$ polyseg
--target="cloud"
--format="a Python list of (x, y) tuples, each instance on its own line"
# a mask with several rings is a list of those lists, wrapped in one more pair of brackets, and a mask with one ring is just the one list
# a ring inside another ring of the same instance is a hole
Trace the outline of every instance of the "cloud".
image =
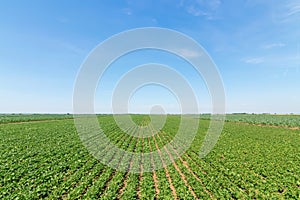
[(196, 17), (202, 16), (209, 20), (212, 20), (217, 18), (217, 12), (221, 4), (221, 1), (219, 0), (199, 0), (195, 1), (191, 0), (184, 0), (180, 2), (180, 6), (184, 8), (186, 12)]
[(266, 67), (287, 68), (293, 69), (297, 69), (300, 67), (299, 62), (300, 64), (300, 59), (299, 54), (298, 56), (296, 52), (284, 52), (286, 53), (281, 52), (278, 54), (266, 55), (262, 57), (250, 57), (242, 59), (242, 61), (248, 64), (259, 64), (264, 63), (265, 68)]
[(266, 60), (262, 57), (255, 57), (253, 58), (249, 58), (243, 59), (244, 62), (250, 64), (259, 64), (264, 62)]
[(279, 22), (284, 23), (295, 21), (298, 22), (300, 18), (300, 0), (291, 0), (287, 1), (283, 1), (280, 3), (276, 5), (274, 13), (274, 19)]
[(268, 44), (262, 45), (263, 50), (264, 49), (269, 49), (277, 47), (283, 47), (287, 45), (283, 43), (270, 43), (272, 44)]
[(200, 9), (199, 9), (194, 6), (188, 6), (186, 9), (188, 13), (193, 15), (194, 16), (204, 16), (209, 14), (207, 13), (206, 13)]
[(287, 7), (287, 11), (286, 15), (288, 16), (297, 15), (295, 14), (300, 14), (300, 1), (294, 1), (289, 4), (287, 4), (286, 9)]

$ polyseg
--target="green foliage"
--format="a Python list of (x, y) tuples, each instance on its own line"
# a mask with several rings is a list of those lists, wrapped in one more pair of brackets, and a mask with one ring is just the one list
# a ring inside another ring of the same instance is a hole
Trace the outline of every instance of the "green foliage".
[[(299, 125), (298, 116), (248, 115), (240, 114), (238, 115), (228, 115), (227, 119), (230, 123), (225, 123), (223, 131), (217, 144), (207, 157), (200, 159), (198, 155), (209, 124), (209, 120), (202, 120), (208, 116), (201, 116), (198, 132), (190, 148), (178, 159), (172, 164), (163, 169), (155, 171), (157, 190), (154, 181), (154, 173), (150, 172), (137, 173), (119, 172), (106, 166), (89, 154), (79, 139), (71, 116), (65, 115), (0, 115), (0, 168), (0, 199), (39, 199), (43, 198), (54, 199), (154, 199), (173, 199), (174, 195), (171, 189), (171, 183), (176, 191), (176, 196), (180, 199), (194, 199), (193, 193), (200, 199), (300, 199), (300, 143), (299, 130), (292, 130), (285, 128), (264, 127), (254, 126), (249, 123), (264, 124), (295, 127)], [(137, 138), (140, 128), (133, 128), (129, 131), (137, 134), (128, 135), (118, 128), (111, 115), (100, 115), (99, 123), (113, 144), (130, 152), (150, 152), (162, 148), (175, 137), (180, 121), (180, 117), (175, 115), (168, 116), (165, 126), (152, 137), (146, 138)], [(154, 165), (162, 160), (171, 159), (185, 142), (185, 140), (178, 144), (171, 143), (171, 147), (163, 152), (161, 158), (153, 158), (150, 162), (142, 159), (138, 160), (108, 151), (110, 149), (104, 148), (98, 152), (109, 162), (113, 158), (117, 160), (125, 159), (131, 161), (138, 169), (144, 163)], [(131, 116), (142, 125), (148, 123), (147, 117), (138, 115)], [(197, 120), (194, 116), (190, 120)], [(24, 121), (25, 123), (11, 123)], [(245, 123), (232, 123), (233, 122), (247, 122)]]
[[(295, 115), (291, 114), (289, 115), (269, 114), (227, 114), (226, 117), (226, 121), (231, 122), (237, 122), (253, 124), (268, 125), (276, 126), (291, 127), (300, 127), (300, 115)], [(201, 119), (210, 119), (210, 115), (208, 114), (199, 115)]]
[(150, 116), (148, 115), (131, 115), (130, 114), (131, 118), (136, 125), (143, 126), (147, 126), (151, 121)]
[(68, 114), (0, 114), (0, 124), (9, 123), (25, 122), (34, 121), (55, 120), (72, 119), (73, 117), (72, 115)]

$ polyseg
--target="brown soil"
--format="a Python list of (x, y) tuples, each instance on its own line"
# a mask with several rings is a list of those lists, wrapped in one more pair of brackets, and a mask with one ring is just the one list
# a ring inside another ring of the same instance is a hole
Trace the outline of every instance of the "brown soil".
[(162, 157), (161, 152), (157, 144), (156, 140), (154, 136), (151, 137), (153, 138), (155, 142), (156, 148), (157, 149), (161, 159), (162, 163), (164, 167), (165, 173), (166, 171), (166, 176), (170, 185), (170, 189), (172, 190), (172, 193), (174, 197), (174, 199), (178, 199), (177, 198), (176, 190), (173, 184), (171, 179), (170, 174), (164, 162)]
[[(155, 170), (155, 166), (154, 162), (153, 157), (151, 157), (151, 161), (153, 169), (152, 176), (154, 181), (155, 193), (155, 197), (157, 200), (160, 191), (159, 190), (158, 184), (158, 180)], [(150, 142), (150, 138), (148, 138), (148, 142), (150, 149), (151, 153), (152, 152), (152, 148)]]
[[(178, 153), (176, 149), (173, 148), (173, 150), (176, 154), (180, 160), (183, 164), (188, 170), (196, 179), (202, 186), (204, 191), (209, 195), (211, 199), (215, 199), (213, 195), (210, 191), (207, 190), (202, 181), (192, 170), (189, 166), (187, 162), (184, 160), (182, 158)], [(196, 198), (194, 194), (195, 194), (193, 190), (191, 188), (191, 191), (193, 194), (195, 198)], [(182, 177), (185, 182), (185, 180), (186, 178), (184, 176)], [(172, 158), (171, 158), (172, 160), (174, 159)], [(177, 168), (176, 170), (178, 171)]]
[(166, 147), (164, 147), (169, 156), (172, 161), (173, 165), (180, 175), (181, 179), (183, 180), (185, 184), (188, 188), (190, 192), (191, 192), (195, 199), (199, 199), (195, 193), (192, 188), (188, 183), (187, 179), (183, 173), (181, 171), (175, 162), (172, 156), (169, 152)]

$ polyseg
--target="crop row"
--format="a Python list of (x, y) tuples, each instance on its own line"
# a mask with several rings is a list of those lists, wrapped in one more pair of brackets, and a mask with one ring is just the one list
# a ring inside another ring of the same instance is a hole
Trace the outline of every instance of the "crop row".
[[(253, 124), (262, 125), (267, 125), (285, 127), (300, 127), (300, 115), (295, 115), (291, 114), (289, 115), (269, 114), (227, 114), (226, 117), (226, 121), (229, 122), (236, 122)], [(209, 120), (211, 116), (208, 114), (204, 114), (199, 116), (201, 117), (199, 118)]]
[[(193, 142), (186, 152), (181, 153), (186, 144), (189, 137), (180, 139), (174, 142), (180, 122), (180, 116), (168, 116), (166, 123), (162, 129), (157, 130), (149, 123), (149, 119), (144, 116), (135, 115), (134, 119), (140, 126), (128, 127), (127, 134), (120, 129), (111, 115), (99, 116), (99, 122), (109, 142), (101, 144), (96, 142), (105, 136), (91, 133), (84, 138), (84, 146), (71, 120), (47, 121), (38, 123), (4, 124), (0, 126), (1, 147), (0, 162), (0, 199), (38, 199), (42, 198), (57, 199), (67, 198), (72, 199), (82, 198), (87, 199), (207, 199), (238, 199), (261, 198), (265, 199), (276, 198), (300, 198), (300, 179), (299, 175), (300, 167), (300, 139), (298, 130), (281, 129), (269, 127), (250, 126), (246, 124), (226, 123), (218, 142), (211, 152), (201, 160), (198, 155), (209, 124), (209, 120), (202, 120)], [(158, 155), (134, 157), (116, 150), (114, 146), (130, 152), (142, 154), (157, 151)], [(106, 165), (127, 169), (127, 171), (118, 171)], [(145, 172), (144, 169), (155, 169), (160, 166), (164, 166), (156, 171)], [(193, 124), (196, 118), (191, 117), (189, 123)], [(129, 173), (129, 169), (134, 169), (136, 173)], [(97, 156), (101, 161), (94, 158), (92, 154)], [(147, 137), (143, 134), (152, 133)], [(87, 150), (94, 150), (93, 154)], [(170, 166), (165, 164), (170, 162)]]

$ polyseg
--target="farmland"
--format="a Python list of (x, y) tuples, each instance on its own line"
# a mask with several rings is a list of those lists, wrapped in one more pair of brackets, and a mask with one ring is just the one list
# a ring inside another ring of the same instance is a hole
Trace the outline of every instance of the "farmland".
[[(235, 122), (246, 123), (250, 124), (261, 125), (276, 126), (293, 128), (300, 127), (300, 115), (292, 115), (294, 114), (286, 115), (281, 115), (261, 114), (230, 114), (226, 116), (226, 121), (229, 122)], [(202, 119), (210, 119), (210, 115), (209, 114), (200, 115)]]
[[(103, 164), (91, 155), (81, 141), (77, 133), (71, 115), (0, 115), (0, 177), (0, 199), (38, 199), (42, 198), (55, 199), (179, 199), (222, 199), (285, 198), (300, 199), (300, 130), (292, 130), (287, 127), (300, 127), (299, 116), (249, 115), (228, 115), (224, 128), (217, 144), (207, 157), (201, 159), (197, 156), (209, 125), (209, 116), (191, 117), (190, 120), (200, 120), (200, 125), (195, 138), (189, 149), (171, 164), (161, 169), (151, 172), (143, 172), (143, 168), (155, 167), (156, 161), (132, 160), (130, 163), (140, 169), (140, 173), (132, 173), (115, 170)], [(151, 152), (158, 149), (163, 149), (165, 144), (170, 142), (174, 137), (180, 122), (180, 115), (168, 115), (166, 123), (162, 129), (150, 137), (144, 138), (134, 137), (134, 134), (140, 134), (140, 128), (132, 128), (133, 135), (127, 135), (116, 124), (112, 115), (98, 115), (99, 122), (105, 133), (116, 146), (130, 152)], [(165, 149), (166, 154), (162, 155), (159, 162), (170, 159), (171, 161), (181, 147), (174, 144), (171, 148)], [(142, 115), (132, 115), (133, 121), (143, 126), (149, 123), (149, 117)], [(118, 159), (131, 159), (103, 151), (103, 156), (107, 157), (108, 162), (115, 156), (119, 156)], [(251, 124), (261, 124), (270, 126), (255, 126)], [(149, 163), (153, 166), (143, 166), (143, 163)]]
[(66, 114), (0, 114), (0, 124), (9, 123), (27, 122), (34, 121), (55, 120), (66, 119), (72, 119), (73, 117), (72, 115)]

